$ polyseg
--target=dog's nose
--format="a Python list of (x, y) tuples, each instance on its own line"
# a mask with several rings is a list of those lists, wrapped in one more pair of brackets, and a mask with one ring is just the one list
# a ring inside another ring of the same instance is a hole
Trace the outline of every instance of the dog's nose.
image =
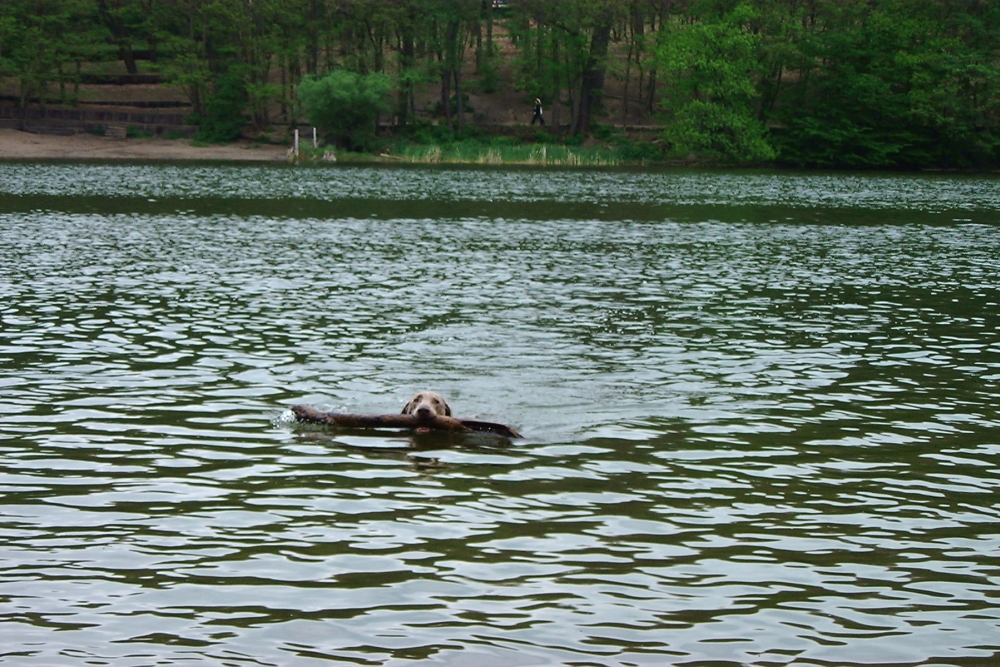
[(428, 417), (432, 416), (433, 412), (429, 407), (425, 406), (420, 406), (416, 411), (417, 416), (422, 417)]

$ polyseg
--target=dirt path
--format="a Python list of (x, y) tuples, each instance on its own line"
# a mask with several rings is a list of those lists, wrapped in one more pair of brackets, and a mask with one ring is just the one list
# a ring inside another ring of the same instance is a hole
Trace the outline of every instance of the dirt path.
[(15, 159), (111, 159), (134, 160), (193, 160), (272, 161), (285, 159), (287, 149), (281, 146), (267, 145), (253, 146), (249, 143), (238, 143), (222, 146), (193, 147), (188, 139), (171, 140), (138, 138), (114, 139), (87, 134), (68, 136), (39, 135), (10, 129), (0, 129), (0, 160)]

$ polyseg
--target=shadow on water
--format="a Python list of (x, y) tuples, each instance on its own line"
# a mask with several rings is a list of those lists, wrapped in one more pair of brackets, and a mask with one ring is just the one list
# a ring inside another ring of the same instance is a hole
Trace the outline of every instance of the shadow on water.
[(514, 202), (430, 200), (375, 200), (349, 197), (330, 201), (305, 199), (166, 198), (151, 200), (139, 197), (107, 197), (95, 196), (75, 197), (36, 195), (0, 196), (0, 210), (12, 213), (26, 213), (34, 211), (56, 211), (73, 214), (124, 215), (182, 215), (197, 219), (216, 216), (266, 217), (272, 219), (397, 219), (434, 220), (446, 209), (449, 217), (458, 219), (479, 218), (501, 220), (589, 220), (610, 222), (625, 221), (672, 221), (686, 223), (709, 221), (729, 222), (838, 225), (903, 224), (952, 225), (955, 221), (995, 224), (998, 216), (993, 212), (955, 210), (931, 211), (842, 210), (838, 209), (811, 210), (788, 206), (627, 203), (601, 204), (542, 201)]
[(263, 216), (276, 219), (339, 218), (417, 219), (466, 218), (543, 220), (779, 222), (822, 224), (952, 224), (956, 222), (997, 223), (999, 180), (991, 176), (884, 174), (860, 173), (828, 174), (742, 170), (705, 172), (683, 169), (550, 169), (529, 167), (395, 166), (330, 166), (292, 167), (287, 165), (58, 163), (0, 163), (0, 211), (17, 212), (40, 210), (84, 214), (228, 216)]

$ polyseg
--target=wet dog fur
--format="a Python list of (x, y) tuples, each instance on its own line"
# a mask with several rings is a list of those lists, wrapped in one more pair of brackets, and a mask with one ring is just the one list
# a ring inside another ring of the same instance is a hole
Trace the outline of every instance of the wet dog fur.
[(443, 397), (436, 393), (431, 391), (421, 391), (412, 397), (403, 408), (401, 414), (408, 414), (416, 416), (420, 418), (429, 418), (436, 415), (452, 417), (452, 412), (450, 407)]

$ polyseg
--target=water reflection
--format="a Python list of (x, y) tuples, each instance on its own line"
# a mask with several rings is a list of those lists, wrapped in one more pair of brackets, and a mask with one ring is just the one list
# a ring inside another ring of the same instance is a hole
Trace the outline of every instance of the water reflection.
[[(118, 198), (122, 173), (130, 174), (136, 196), (188, 198), (193, 211), (208, 197), (258, 196), (240, 189), (262, 181), (288, 196), (294, 169), (89, 167), (81, 181), (79, 165), (5, 165), (0, 220), (0, 562), (0, 634), (9, 664), (322, 664), (987, 664), (997, 659), (998, 427), (1000, 242), (993, 224), (927, 225), (927, 212), (959, 208), (954, 199), (975, 191), (973, 216), (996, 218), (990, 178), (800, 177), (790, 201), (758, 186), (774, 175), (688, 174), (678, 183), (658, 175), (576, 172), (371, 171), (315, 171), (342, 175), (353, 198), (381, 191), (428, 202), (428, 218), (179, 213), (175, 201), (148, 211), (82, 213), (97, 197)], [(426, 386), (443, 391), (459, 414), (510, 423), (529, 436), (528, 442), (297, 429), (272, 423), (291, 402), (355, 412), (395, 412), (413, 391)], [(681, 192), (711, 205), (742, 207), (749, 198), (796, 208), (801, 219), (776, 223), (610, 219), (600, 200), (678, 201)], [(531, 218), (456, 215), (452, 202), (489, 207), (496, 198), (512, 206), (541, 201), (553, 215)], [(882, 224), (872, 202), (914, 222)], [(26, 211), (20, 198), (43, 195), (50, 210)]]

